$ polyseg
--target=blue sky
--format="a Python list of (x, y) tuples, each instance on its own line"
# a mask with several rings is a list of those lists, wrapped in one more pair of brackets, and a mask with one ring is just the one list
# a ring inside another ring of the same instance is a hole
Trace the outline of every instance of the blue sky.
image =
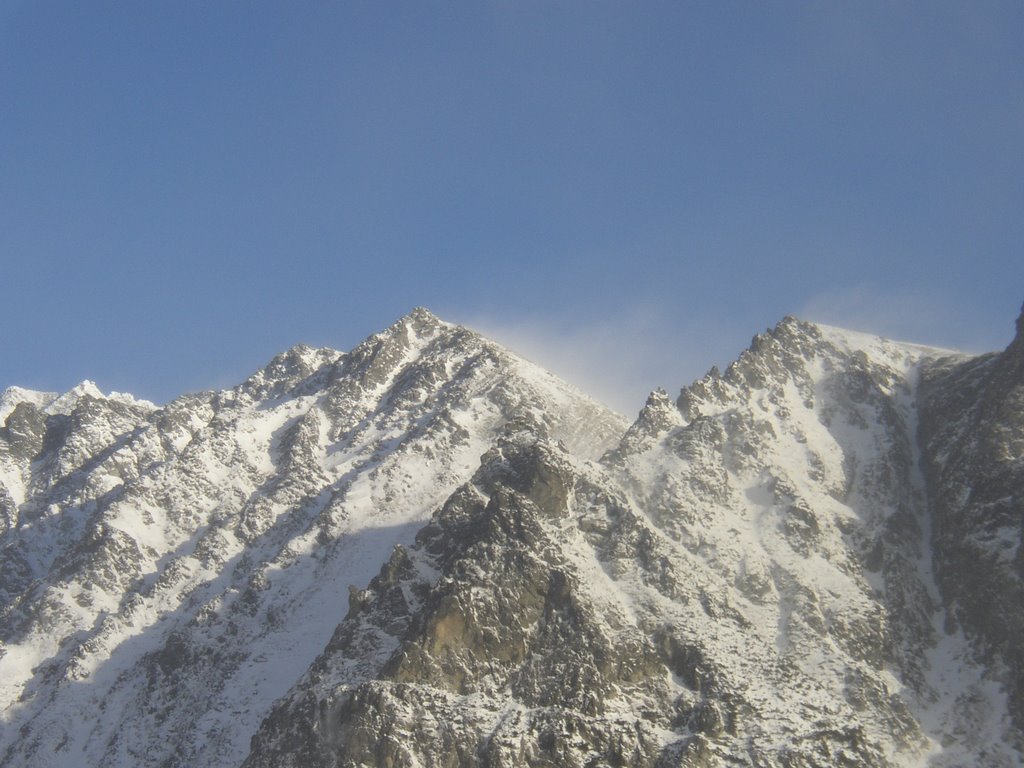
[(635, 411), (651, 387), (677, 388), (746, 347), (751, 335), (790, 313), (921, 342), (982, 351), (1008, 343), (1024, 291), (1024, 5), (1007, 3), (435, 2), (0, 2), (0, 384), (62, 390), (85, 378), (162, 402), (184, 391), (233, 384), (279, 351), (300, 342), (346, 349), (419, 304), (490, 333), (626, 411)]

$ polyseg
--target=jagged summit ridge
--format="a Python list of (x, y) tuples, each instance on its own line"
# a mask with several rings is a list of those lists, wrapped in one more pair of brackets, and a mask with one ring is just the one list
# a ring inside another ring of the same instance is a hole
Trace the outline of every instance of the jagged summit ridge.
[(134, 398), (130, 393), (112, 392), (108, 395), (104, 394), (92, 380), (84, 380), (64, 393), (46, 392), (26, 389), (15, 386), (9, 387), (0, 394), (0, 423), (6, 420), (9, 414), (21, 403), (25, 403), (49, 414), (69, 415), (80, 399), (86, 397), (104, 400), (108, 399), (145, 408), (157, 408), (151, 401)]
[(673, 397), (655, 390), (632, 425), (541, 369), (472, 332), (417, 309), (347, 352), (296, 345), (230, 390), (187, 395), (159, 408), (81, 391), (58, 413), (45, 411), (56, 395), (4, 393), (0, 453), (0, 766), (142, 765), (643, 766), (1014, 766), (1021, 762), (1021, 629), (1004, 618), (1024, 615), (1018, 565), (1024, 400), (1013, 344), (1002, 354), (972, 357), (784, 317), (721, 373), (715, 369)]

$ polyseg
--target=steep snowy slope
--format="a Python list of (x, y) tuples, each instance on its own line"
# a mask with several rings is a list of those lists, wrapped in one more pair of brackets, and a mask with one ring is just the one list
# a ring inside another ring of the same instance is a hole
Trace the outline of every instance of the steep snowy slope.
[(262, 717), (325, 647), (345, 609), (349, 585), (364, 586), (397, 544), (409, 544), (437, 506), (475, 471), (480, 457), (503, 431), (524, 429), (559, 440), (576, 452), (595, 455), (614, 442), (625, 426), (621, 419), (546, 373), (468, 331), (418, 310), (347, 354), (297, 346), (232, 391), (185, 396), (161, 409), (120, 396), (104, 397), (89, 383), (62, 397), (16, 390), (4, 393), (5, 425), (0, 435), (0, 509), (3, 513), (0, 620), (0, 765), (231, 765), (240, 762)]

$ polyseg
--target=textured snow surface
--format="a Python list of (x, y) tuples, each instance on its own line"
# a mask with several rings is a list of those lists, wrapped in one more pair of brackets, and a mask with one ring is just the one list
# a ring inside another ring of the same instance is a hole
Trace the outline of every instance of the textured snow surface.
[[(633, 425), (555, 377), (474, 334), (418, 309), (348, 353), (295, 346), (234, 389), (188, 395), (161, 407), (84, 382), (63, 395), (7, 388), (0, 405), (0, 766), (273, 765), (332, 765), (339, 750), (364, 746), (375, 764), (436, 765), (449, 737), (516, 765), (610, 760), (609, 744), (579, 734), (604, 732), (619, 746), (637, 738), (630, 764), (919, 766), (1020, 765), (1019, 736), (1001, 670), (951, 612), (932, 561), (933, 530), (918, 426), (921, 372), (970, 362), (965, 355), (787, 319), (755, 342), (724, 374), (714, 370), (673, 399), (655, 391)], [(380, 701), (407, 742), (399, 749), (336, 736), (333, 717), (373, 723)], [(537, 618), (509, 617), (505, 592), (531, 597), (563, 581)], [(450, 607), (457, 602), (479, 626), (452, 639)], [(550, 719), (572, 716), (577, 736), (537, 736)], [(1010, 560), (1020, 544), (1020, 527), (1001, 529)], [(612, 670), (587, 666), (591, 652), (622, 659)]]

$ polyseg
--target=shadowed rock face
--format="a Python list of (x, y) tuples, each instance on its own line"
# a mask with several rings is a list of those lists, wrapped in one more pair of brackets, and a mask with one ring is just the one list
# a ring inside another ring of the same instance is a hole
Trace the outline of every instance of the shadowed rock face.
[(926, 370), (922, 387), (921, 432), (925, 466), (929, 481), (929, 496), (934, 517), (934, 558), (942, 592), (954, 619), (978, 642), (995, 677), (1007, 686), (1013, 715), (1018, 728), (1024, 728), (1024, 552), (1020, 546), (1024, 538), (1024, 314), (1022, 310), (1015, 338), (1005, 351), (963, 362), (945, 361)]
[[(349, 614), (303, 683), (266, 721), (246, 765), (478, 765), (581, 766), (598, 758), (618, 765), (654, 766), (662, 752), (663, 733), (696, 717), (684, 689), (673, 684), (663, 651), (647, 635), (593, 596), (587, 573), (581, 571), (571, 543), (585, 544), (572, 511), (585, 480), (576, 475), (571, 458), (556, 446), (508, 438), (488, 454), (472, 483), (459, 490), (419, 534), (414, 548), (397, 550), (365, 592), (354, 594)], [(337, 669), (373, 645), (394, 648), (389, 657), (362, 679), (337, 679)], [(620, 716), (640, 701), (645, 705), (640, 718)], [(703, 715), (707, 729), (722, 727), (710, 712)]]
[(762, 335), (724, 373), (714, 370), (673, 398), (655, 391), (632, 426), (549, 375), (472, 333), (417, 310), (347, 354), (296, 346), (232, 390), (184, 397), (162, 408), (104, 396), (89, 384), (60, 397), (22, 391), (0, 395), (0, 710), (0, 765), (7, 767), (243, 765), (247, 768), (385, 766), (389, 768), (571, 766), (846, 768), (1018, 766), (1023, 706), (1021, 507), (1024, 445), (1024, 314), (1007, 351), (972, 358), (787, 319)]

